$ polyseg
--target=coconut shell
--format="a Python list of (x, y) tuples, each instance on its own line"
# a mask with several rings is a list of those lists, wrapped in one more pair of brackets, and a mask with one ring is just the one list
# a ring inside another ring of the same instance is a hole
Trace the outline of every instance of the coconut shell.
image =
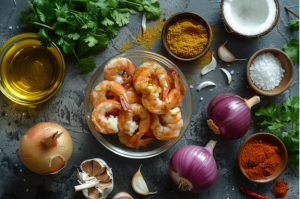
[(224, 25), (227, 32), (230, 33), (231, 33), (239, 37), (250, 40), (253, 39), (259, 38), (269, 33), (276, 25), (279, 19), (280, 15), (280, 11), (279, 4), (277, 0), (274, 0), (274, 1), (276, 5), (276, 16), (271, 26), (265, 31), (259, 34), (255, 35), (246, 35), (239, 33), (235, 31), (231, 28), (226, 20), (223, 12), (223, 8), (224, 2), (226, 0), (221, 0), (221, 5), (220, 3), (221, 9), (221, 14), (223, 22)]

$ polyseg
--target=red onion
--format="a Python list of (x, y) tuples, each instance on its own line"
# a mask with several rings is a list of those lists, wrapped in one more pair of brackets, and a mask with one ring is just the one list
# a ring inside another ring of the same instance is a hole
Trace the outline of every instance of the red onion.
[(172, 179), (179, 187), (183, 191), (188, 190), (195, 193), (199, 193), (207, 189), (214, 184), (217, 178), (217, 168), (215, 160), (213, 156), (213, 149), (217, 141), (210, 140), (208, 144), (204, 147), (197, 146), (193, 145), (186, 146), (178, 150), (172, 157), (169, 164), (169, 173)]
[(214, 133), (219, 134), (223, 137), (227, 139), (233, 140), (238, 139), (245, 135), (249, 128), (251, 123), (251, 115), (250, 110), (252, 106), (260, 102), (260, 99), (257, 95), (248, 100), (240, 98), (239, 96), (227, 93), (216, 96), (209, 104), (207, 111), (208, 116), (209, 120), (207, 122), (210, 128), (212, 129)]

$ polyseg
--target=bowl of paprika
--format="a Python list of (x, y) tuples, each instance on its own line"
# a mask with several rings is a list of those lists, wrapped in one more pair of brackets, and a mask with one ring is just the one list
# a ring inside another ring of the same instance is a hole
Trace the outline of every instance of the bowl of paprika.
[(249, 137), (244, 141), (239, 150), (238, 157), (238, 164), (241, 171), (246, 178), (253, 182), (258, 183), (267, 183), (275, 180), (282, 174), (286, 167), (288, 158), (287, 151), (285, 146), (281, 140), (277, 136), (267, 133), (258, 133)]
[(189, 12), (182, 12), (174, 15), (169, 18), (164, 25), (162, 31), (162, 41), (164, 46), (170, 55), (179, 60), (184, 61), (192, 61), (197, 59), (205, 55), (211, 47), (212, 41), (213, 36), (211, 28), (208, 22), (204, 18), (199, 15), (195, 13)]

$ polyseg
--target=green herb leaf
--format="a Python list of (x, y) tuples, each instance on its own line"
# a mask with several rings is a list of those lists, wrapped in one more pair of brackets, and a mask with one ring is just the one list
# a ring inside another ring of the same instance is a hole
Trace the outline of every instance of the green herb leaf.
[(34, 2), (36, 3), (37, 9), (36, 7), (37, 12), (39, 15), (41, 21), (44, 22), (46, 21), (46, 18), (51, 19), (55, 18), (55, 9), (54, 11), (53, 6), (55, 2), (51, 2), (48, 0), (35, 0)]
[(102, 34), (94, 37), (98, 40), (98, 44), (91, 48), (92, 52), (97, 53), (99, 53), (103, 51), (107, 47), (108, 43), (108, 39), (106, 35), (107, 34)]
[(41, 41), (41, 45), (46, 48), (49, 47), (51, 47), (51, 43), (47, 30), (45, 28), (41, 28), (38, 33), (38, 40)]
[(114, 10), (111, 14), (112, 17), (116, 22), (119, 26), (122, 26), (129, 23), (130, 19), (130, 14), (129, 12), (125, 13), (120, 13), (116, 10)]
[(151, 0), (150, 2), (147, 1), (143, 1), (142, 4), (147, 12), (146, 11), (146, 15), (147, 19), (151, 19), (153, 15), (154, 18), (158, 18), (161, 14), (160, 5), (159, 1), (155, 0)]
[(55, 33), (61, 36), (66, 33), (66, 32), (68, 28), (65, 24), (61, 24), (56, 22), (56, 24), (55, 22), (53, 28), (55, 31)]
[(101, 20), (101, 24), (102, 24), (106, 26), (111, 25), (109, 26), (114, 25), (114, 22), (109, 19), (106, 17), (105, 18)]
[[(28, 23), (26, 22), (30, 19), (30, 15), (27, 15), (27, 12), (23, 10), (22, 10), (20, 15), (21, 21), (21, 22), (25, 24), (26, 23)], [(32, 12), (31, 14), (33, 14)]]
[(120, 25), (119, 27), (116, 23), (115, 25), (108, 26), (105, 28), (107, 36), (110, 37), (115, 37), (117, 35), (120, 28)]
[(298, 62), (299, 62), (299, 38), (298, 40), (294, 38), (293, 38), (288, 42), (290, 43), (285, 44), (283, 48), (286, 53), (291, 59), (294, 65), (295, 64)]
[(91, 47), (95, 46), (98, 42), (98, 41), (94, 36), (91, 35), (87, 36), (84, 40), (87, 44), (88, 42), (88, 46)]
[(299, 19), (295, 19), (291, 21), (290, 24), (290, 29), (295, 31), (299, 31)]
[(94, 57), (90, 56), (88, 58), (84, 58), (80, 60), (79, 59), (79, 64), (76, 66), (74, 67), (80, 68), (80, 72), (84, 74), (86, 74), (92, 71), (96, 68), (96, 65), (94, 61)]

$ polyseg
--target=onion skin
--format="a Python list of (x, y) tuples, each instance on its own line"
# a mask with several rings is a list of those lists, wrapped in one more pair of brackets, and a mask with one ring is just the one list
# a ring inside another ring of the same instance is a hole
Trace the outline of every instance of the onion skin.
[[(52, 174), (56, 173), (64, 167), (71, 156), (73, 149), (73, 145), (71, 137), (65, 128), (55, 123), (46, 122), (44, 123), (40, 123), (34, 126), (27, 131), (22, 138), (20, 142), (19, 149), (20, 158), (26, 167), (31, 170), (37, 173), (42, 174)], [(63, 134), (57, 136), (56, 139), (52, 139), (52, 135), (56, 133), (62, 133)]]
[[(212, 100), (208, 106), (207, 113), (209, 118), (208, 123), (210, 127), (216, 134), (220, 134), (223, 137), (230, 140), (235, 140), (240, 138), (246, 134), (251, 124), (251, 114), (249, 106), (245, 101), (247, 101), (236, 95), (226, 93), (217, 96)], [(255, 104), (259, 102), (259, 97), (255, 96), (258, 100), (252, 101), (254, 102), (250, 107)]]
[(172, 157), (169, 164), (169, 173), (173, 181), (180, 187), (180, 184), (178, 179), (182, 178), (186, 179), (191, 183), (192, 187), (189, 191), (195, 193), (199, 193), (207, 189), (214, 184), (217, 178), (217, 168), (215, 160), (212, 154), (213, 146), (209, 143), (206, 147), (202, 147), (193, 145), (183, 147), (176, 152)]

